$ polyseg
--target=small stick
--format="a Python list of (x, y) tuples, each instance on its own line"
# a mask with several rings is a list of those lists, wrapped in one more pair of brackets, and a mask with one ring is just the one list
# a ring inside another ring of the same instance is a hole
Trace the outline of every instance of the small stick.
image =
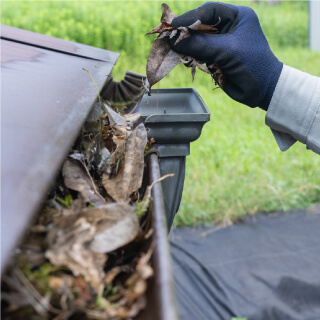
[[(101, 132), (102, 130), (101, 115), (102, 111), (102, 107), (100, 94), (97, 86), (96, 83), (91, 74), (90, 71), (85, 68), (82, 69), (87, 72), (91, 78), (94, 84), (98, 95), (99, 103), (99, 125)], [(108, 74), (107, 77), (109, 76)]]

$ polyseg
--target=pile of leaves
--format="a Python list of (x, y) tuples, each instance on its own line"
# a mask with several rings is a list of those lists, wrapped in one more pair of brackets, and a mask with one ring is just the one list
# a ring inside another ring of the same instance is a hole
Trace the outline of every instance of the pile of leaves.
[[(175, 40), (174, 45), (175, 45), (184, 39), (190, 37), (193, 32), (204, 33), (217, 33), (220, 19), (213, 25), (203, 25), (200, 20), (198, 20), (190, 26), (175, 28), (171, 26), (172, 21), (176, 16), (172, 11), (167, 4), (163, 3), (161, 6), (162, 12), (161, 23), (146, 34), (151, 34), (160, 33), (155, 39), (149, 53), (147, 64), (147, 77), (149, 84), (149, 93), (152, 86), (158, 82), (164, 77), (180, 62), (184, 63), (185, 66), (191, 68), (192, 78), (194, 80), (195, 73), (197, 68), (204, 72), (209, 74), (213, 77), (215, 84), (222, 88), (224, 83), (224, 77), (222, 71), (216, 63), (214, 63), (207, 67), (192, 57), (179, 54), (171, 48), (170, 42), (171, 38)], [(213, 73), (209, 70), (215, 70)]]
[(129, 115), (121, 115), (109, 106), (97, 102), (82, 131), (65, 162), (47, 201), (23, 242), (16, 251), (2, 283), (2, 319), (129, 319), (135, 317), (146, 305), (147, 279), (153, 275), (150, 259), (154, 245), (151, 240), (150, 216), (148, 212), (151, 190), (147, 185), (145, 173), (145, 151), (147, 147), (147, 134), (139, 114)]

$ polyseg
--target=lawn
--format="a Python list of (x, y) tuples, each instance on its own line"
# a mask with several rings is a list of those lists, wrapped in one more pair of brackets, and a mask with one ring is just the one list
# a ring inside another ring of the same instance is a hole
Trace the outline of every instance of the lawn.
[[(319, 176), (320, 158), (297, 142), (289, 151), (283, 153), (279, 150), (270, 130), (264, 123), (265, 112), (259, 109), (251, 109), (231, 100), (220, 90), (212, 91), (213, 85), (209, 76), (198, 72), (192, 84), (190, 71), (180, 64), (160, 83), (160, 87), (193, 87), (197, 89), (211, 111), (211, 122), (205, 125), (200, 139), (191, 145), (191, 154), (187, 159), (186, 179), (181, 207), (175, 221), (175, 226), (202, 224), (221, 222), (227, 224), (234, 220), (259, 211), (283, 210), (306, 207), (320, 202), (320, 180)], [(145, 37), (144, 34), (158, 24), (161, 14), (160, 8), (161, 2), (155, 1), (34, 1), (1, 1), (1, 23), (119, 52), (121, 56), (114, 70), (115, 79), (120, 81), (126, 69), (145, 74), (146, 61), (154, 36)], [(308, 49), (308, 2), (284, 1), (277, 5), (271, 6), (265, 3), (237, 2), (237, 4), (251, 6), (257, 13), (264, 31), (271, 47), (278, 58), (286, 64), (320, 77), (320, 54), (312, 52)], [(204, 3), (196, 1), (168, 1), (174, 12), (179, 15)]]

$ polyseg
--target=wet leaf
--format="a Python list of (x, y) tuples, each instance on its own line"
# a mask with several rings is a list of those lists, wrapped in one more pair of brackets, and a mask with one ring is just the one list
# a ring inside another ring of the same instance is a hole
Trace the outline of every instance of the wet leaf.
[(65, 184), (68, 188), (79, 192), (83, 198), (85, 202), (88, 202), (96, 204), (105, 204), (106, 202), (97, 192), (93, 182), (85, 171), (83, 164), (79, 161), (75, 160), (67, 159), (63, 166), (62, 172), (64, 179)]
[(140, 124), (130, 135), (126, 142), (124, 157), (120, 161), (119, 170), (115, 178), (104, 174), (103, 173), (102, 183), (107, 192), (115, 201), (120, 201), (129, 202), (129, 198), (132, 193), (138, 189), (139, 189), (142, 183), (142, 179), (144, 167), (144, 151), (147, 141), (147, 135), (146, 130), (143, 124)]

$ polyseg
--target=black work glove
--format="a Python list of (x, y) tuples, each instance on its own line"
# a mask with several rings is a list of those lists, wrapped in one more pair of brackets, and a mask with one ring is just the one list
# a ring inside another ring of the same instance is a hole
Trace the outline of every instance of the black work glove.
[[(173, 19), (171, 25), (174, 27), (189, 26), (199, 19), (202, 24), (213, 25), (217, 23), (221, 18), (221, 22), (215, 27), (219, 30), (219, 34), (208, 34), (192, 32), (190, 37), (182, 40), (175, 45), (175, 38), (170, 41), (172, 49), (184, 55), (193, 57), (197, 60), (207, 64), (208, 67), (214, 63), (221, 69), (225, 77), (223, 89), (230, 97), (237, 101), (252, 107), (258, 107), (267, 110), (281, 72), (283, 65), (275, 56), (271, 50), (261, 28), (256, 14), (251, 8), (226, 4), (210, 2)], [(215, 72), (214, 68), (209, 71)]]

